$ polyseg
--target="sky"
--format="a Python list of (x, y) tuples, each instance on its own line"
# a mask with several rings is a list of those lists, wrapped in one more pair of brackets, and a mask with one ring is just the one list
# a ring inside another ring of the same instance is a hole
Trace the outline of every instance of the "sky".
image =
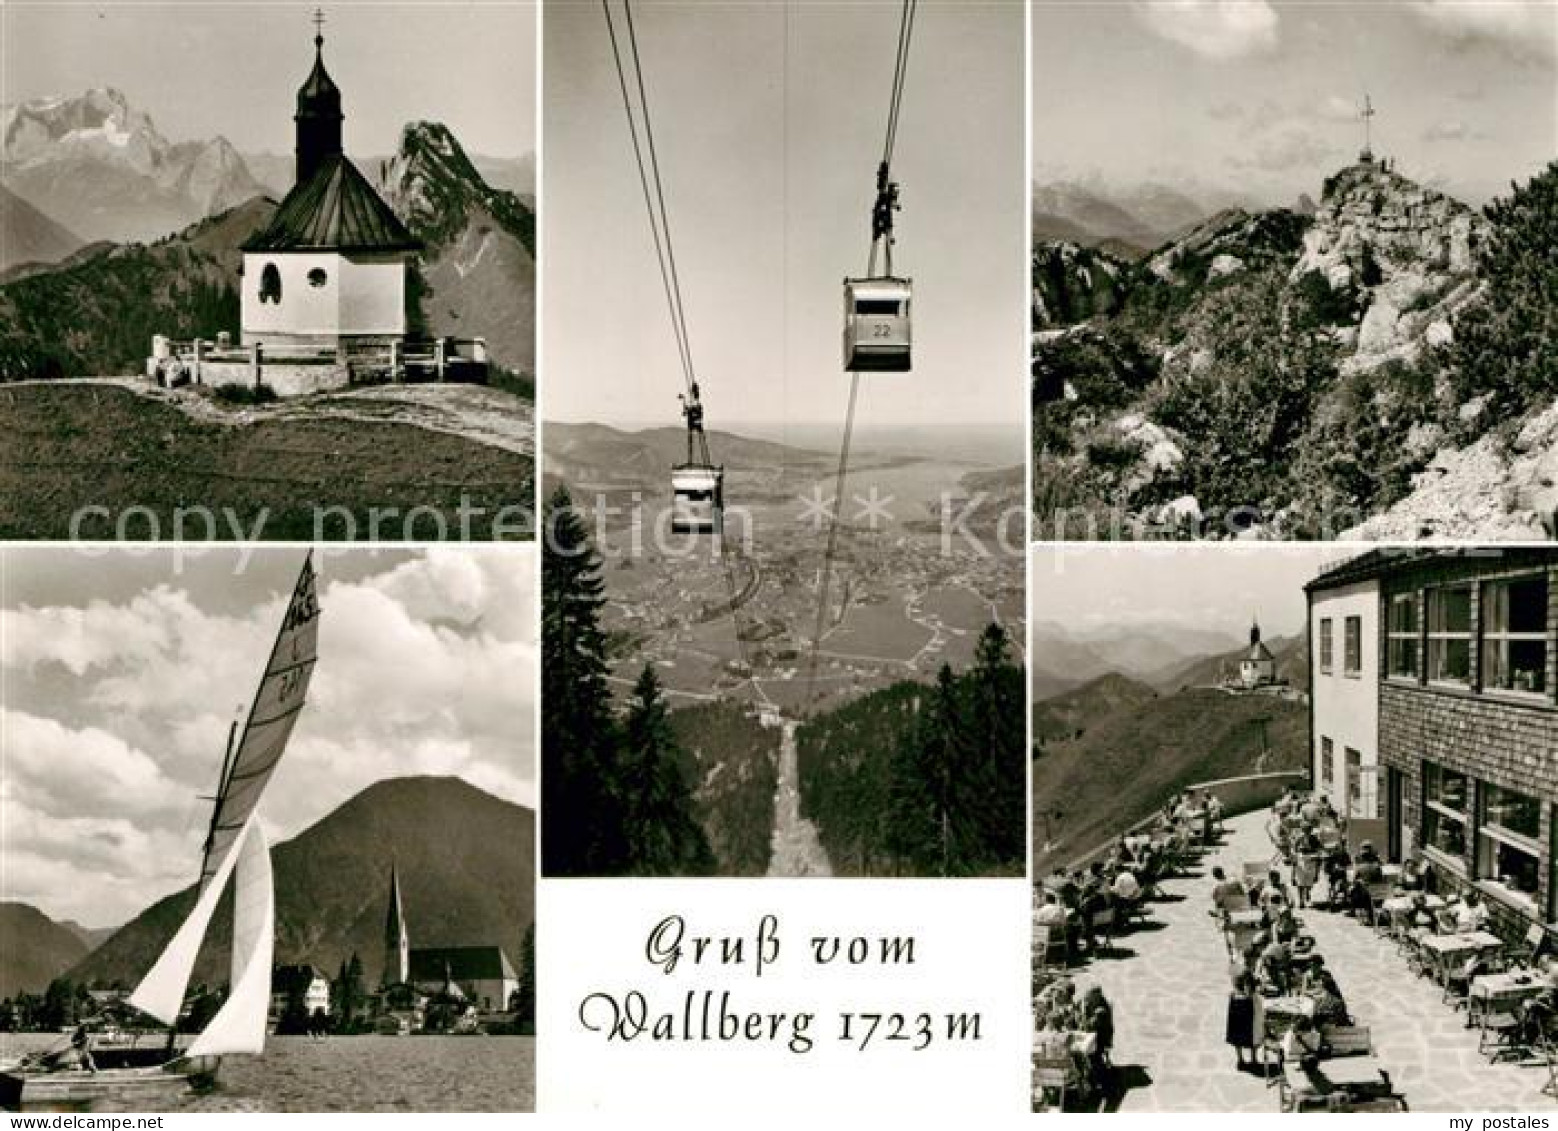
[[(863, 3), (670, 3), (635, 6), (635, 23), (694, 357), (711, 429), (742, 423), (828, 423), (844, 419), (850, 382), (841, 368), (842, 279), (865, 273), (873, 201), (893, 73), (899, 7), (876, 0)], [(1020, 3), (926, 3), (919, 5), (892, 168), (902, 187), (894, 268), (914, 278), (914, 371), (863, 376), (856, 420), (864, 424), (967, 424), (1025, 420), (1027, 321), (1023, 10)], [(598, 4), (556, 3), (545, 8), (545, 84), (543, 371), (547, 419), (678, 426), (681, 377), (603, 14)]]
[[(60, 546), (5, 549), (0, 609), (0, 900), (19, 900), (93, 927), (118, 924), (196, 878), (213, 789), (231, 721), (247, 711), (303, 558), (303, 549), (258, 549), (241, 571), (236, 548), (177, 557), (168, 549), (108, 552)], [(379, 779), (423, 774), (458, 776), (496, 796), (533, 808), (536, 801), (534, 694), (536, 666), (534, 556), (530, 547), (464, 547), (409, 551), (335, 550), (316, 556), (321, 617), (318, 657), (308, 701), (259, 810), (272, 844), (291, 838)]]
[[(291, 153), (295, 94), (313, 66), (313, 3), (222, 4), (214, 3), (149, 4), (124, 1), (0, 3), (0, 102), (9, 103), (109, 86), (122, 90), (132, 107), (148, 112), (159, 131), (172, 142), (224, 136), (242, 152)], [(393, 154), (403, 125), (414, 120), (435, 120), (448, 125), (469, 153), (516, 158), (536, 149), (536, 8), (535, 4), (425, 0), (411, 3), (323, 2), (326, 67), (343, 93), (345, 149), (356, 157)]]
[(1478, 205), (1541, 170), (1558, 154), (1558, 5), (1504, 0), (1388, 0), (1366, 3), (1252, 0), (1124, 0), (1081, 4), (1038, 1), (1031, 27), (1033, 50), (1033, 174), (1037, 181), (1076, 180), (1118, 186), (1147, 182), (1253, 197), (1258, 204), (1289, 204), (1303, 191), (1318, 200), (1324, 177), (1355, 158), (1363, 138), (1358, 113), (1366, 91), (1374, 103), (1374, 151), (1396, 160), (1398, 171)]
[[(1302, 629), (1307, 609), (1302, 586), (1329, 566), (1355, 555), (1358, 549), (1302, 543), (1265, 543), (1128, 543), (1062, 544), (1034, 547), (1030, 559), (1031, 620), (1037, 627), (1044, 622), (1060, 623), (1080, 634), (1131, 626), (1184, 627), (1220, 632), (1243, 640), (1254, 615), (1268, 638), (1294, 635)], [(1042, 648), (1042, 629), (1036, 627), (1034, 648)]]

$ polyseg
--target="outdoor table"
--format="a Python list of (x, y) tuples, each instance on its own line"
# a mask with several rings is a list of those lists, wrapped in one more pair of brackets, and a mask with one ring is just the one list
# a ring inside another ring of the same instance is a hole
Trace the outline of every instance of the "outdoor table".
[(1096, 1053), (1098, 1046), (1098, 1034), (1090, 1031), (1072, 1031), (1067, 1034), (1068, 1045), (1072, 1052), (1091, 1057)]
[(1263, 924), (1263, 913), (1258, 909), (1253, 908), (1248, 910), (1241, 910), (1228, 913), (1228, 926), (1233, 929), (1250, 928), (1260, 928)]
[[(1392, 897), (1382, 902), (1381, 908), (1391, 914), (1403, 914), (1410, 913), (1414, 906), (1414, 898), (1412, 894), (1406, 894)], [(1441, 897), (1436, 895), (1425, 895), (1424, 906), (1428, 911), (1433, 912), (1442, 909), (1447, 905), (1445, 900)]]
[(1301, 1016), (1313, 1018), (1316, 1006), (1313, 998), (1303, 995), (1287, 995), (1265, 999), (1263, 1006), (1268, 1018), (1274, 1015), (1292, 1020)]
[(1298, 1063), (1288, 1062), (1283, 1066), (1289, 1088), (1296, 1093), (1316, 1093), (1323, 1096), (1338, 1092), (1361, 1096), (1387, 1094), (1390, 1086), (1383, 1064), (1377, 1057), (1370, 1055), (1337, 1057), (1320, 1060), (1312, 1070), (1306, 1071)]
[(1462, 961), (1481, 951), (1500, 948), (1503, 944), (1501, 939), (1487, 932), (1480, 931), (1465, 934), (1432, 935), (1422, 938), (1420, 945), (1434, 966), (1438, 982), (1446, 985), (1456, 960)]
[(1521, 969), (1494, 974), (1480, 975), (1472, 979), (1468, 997), (1468, 1025), (1480, 1024), (1495, 1002), (1510, 1005), (1526, 1000), (1542, 992), (1546, 984), (1540, 975), (1533, 971)]

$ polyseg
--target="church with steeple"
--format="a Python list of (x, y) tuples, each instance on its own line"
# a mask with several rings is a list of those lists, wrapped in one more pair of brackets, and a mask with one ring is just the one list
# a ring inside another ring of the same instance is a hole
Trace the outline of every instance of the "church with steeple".
[(312, 69), (295, 97), (295, 183), (266, 226), (242, 244), (241, 336), (244, 348), (257, 348), (277, 359), (291, 350), (329, 350), (343, 356), (354, 347), (387, 348), (403, 342), (407, 332), (407, 281), (412, 258), (422, 247), (344, 152), (342, 94), (325, 67), (322, 14), (316, 12), (315, 57)]
[(1249, 648), (1240, 658), (1238, 680), (1239, 685), (1248, 690), (1276, 684), (1276, 661), (1274, 655), (1261, 639), (1261, 632), (1258, 622), (1252, 621), (1249, 637)]

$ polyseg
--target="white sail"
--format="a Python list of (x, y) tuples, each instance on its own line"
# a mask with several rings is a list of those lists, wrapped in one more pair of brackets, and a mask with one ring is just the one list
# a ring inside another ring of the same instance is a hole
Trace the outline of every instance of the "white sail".
[[(316, 656), (318, 610), (311, 555), (304, 563), (240, 740), (224, 762), (204, 855), (196, 905), (128, 1000), (130, 1005), (172, 1026), (176, 1021), (200, 947), (227, 881), (236, 868), (240, 879), (235, 892), (233, 959), (230, 996), (197, 1045), (221, 1023), (221, 1030), (207, 1042), (225, 1046), (221, 1051), (261, 1051), (268, 1007), (274, 934), (274, 895), (268, 848), (252, 814), (279, 760), (305, 697)], [(251, 998), (261, 1001), (256, 1023)]]
[(217, 868), (247, 824), (281, 758), (296, 719), (302, 710), (316, 658), (319, 607), (316, 600), (315, 577), (310, 556), (304, 563), (237, 746), (224, 766), (201, 871), (202, 892), (211, 882)]
[(209, 884), (201, 891), (194, 907), (154, 964), (128, 999), (129, 1004), (170, 1026), (174, 1024), (182, 1005), (186, 988), (202, 942), (223, 890), (236, 862), (237, 853), (232, 851), (221, 861)]
[(231, 986), (228, 998), (187, 1050), (186, 1056), (217, 1055), (229, 1053), (259, 1053), (263, 1051), (270, 1000), (275, 920), (274, 893), (269, 848), (257, 819), (251, 819), (238, 843), (234, 898), (234, 931), (231, 970)]

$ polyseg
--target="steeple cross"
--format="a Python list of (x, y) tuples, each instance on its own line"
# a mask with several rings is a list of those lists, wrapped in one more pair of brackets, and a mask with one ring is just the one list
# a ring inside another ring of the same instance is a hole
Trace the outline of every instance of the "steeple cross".
[(317, 8), (311, 17), (316, 29), (316, 43), (322, 43), (322, 29), (325, 22), (325, 16), (321, 8)]

